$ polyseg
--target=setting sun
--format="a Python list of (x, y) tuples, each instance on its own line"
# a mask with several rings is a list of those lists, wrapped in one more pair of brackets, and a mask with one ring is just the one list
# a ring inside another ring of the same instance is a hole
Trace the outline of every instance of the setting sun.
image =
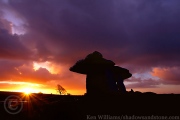
[(21, 90), (23, 91), (22, 92), (27, 95), (31, 94), (32, 93), (37, 93), (38, 91), (32, 88), (25, 88)]
[(33, 92), (31, 88), (26, 88), (23, 90), (24, 94), (28, 95), (32, 93)]

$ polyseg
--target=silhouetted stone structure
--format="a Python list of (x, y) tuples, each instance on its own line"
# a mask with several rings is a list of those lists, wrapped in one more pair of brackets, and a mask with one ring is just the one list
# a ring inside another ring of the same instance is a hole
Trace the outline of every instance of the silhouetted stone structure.
[(123, 80), (128, 78), (132, 76), (127, 69), (119, 67), (120, 66), (115, 66), (115, 64), (113, 61), (109, 60), (103, 58), (102, 54), (96, 51), (86, 56), (86, 58), (78, 61), (75, 65), (70, 68), (70, 71), (76, 72), (82, 74), (86, 74), (86, 84), (87, 94), (90, 95), (105, 95), (112, 94), (125, 93), (126, 91), (126, 89), (123, 83)]

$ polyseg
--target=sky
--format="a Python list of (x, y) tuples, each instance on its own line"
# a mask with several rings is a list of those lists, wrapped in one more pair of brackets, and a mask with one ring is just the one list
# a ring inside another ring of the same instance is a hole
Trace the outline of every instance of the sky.
[(180, 93), (180, 19), (180, 0), (158, 0), (154, 1), (150, 0), (78, 0), (6, 0), (0, 0), (0, 91), (24, 91), (30, 88), (33, 92), (56, 93), (57, 83), (62, 86), (71, 94), (84, 94), (86, 90), (85, 86), (86, 76), (69, 71), (69, 68), (75, 64), (79, 60), (84, 58), (90, 53), (97, 51), (101, 52), (104, 58), (114, 61), (118, 65), (127, 69), (132, 73), (132, 77), (124, 81), (127, 90), (131, 90), (144, 92), (167, 93)]

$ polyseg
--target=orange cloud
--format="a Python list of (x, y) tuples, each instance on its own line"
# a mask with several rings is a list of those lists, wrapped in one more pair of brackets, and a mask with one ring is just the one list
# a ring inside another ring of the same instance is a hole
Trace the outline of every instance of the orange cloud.
[[(40, 62), (42, 63), (36, 62), (36, 67), (33, 62), (28, 62), (14, 61), (8, 60), (10, 61), (0, 61), (0, 65), (2, 66), (0, 69), (0, 78), (1, 90), (7, 90), (7, 89), (15, 91), (24, 89), (30, 85), (30, 83), (34, 83), (31, 85), (44, 85), (42, 88), (42, 86), (38, 88), (31, 86), (30, 87), (33, 87), (37, 91), (41, 91), (41, 92), (45, 91), (49, 93), (51, 93), (47, 91), (52, 91), (52, 93), (54, 93), (58, 83), (59, 84), (62, 85), (67, 91), (68, 92), (72, 94), (84, 94), (85, 92), (85, 76), (83, 75), (79, 75), (75, 73), (69, 71), (68, 66), (55, 63), (51, 62)], [(38, 67), (35, 69), (33, 68)]]
[(157, 68), (153, 68), (152, 75), (160, 78), (161, 79), (163, 84), (172, 84), (177, 85), (175, 84), (180, 84), (180, 78), (179, 80), (180, 76), (180, 72), (178, 71), (180, 71), (180, 67), (175, 67), (161, 68), (155, 67)]

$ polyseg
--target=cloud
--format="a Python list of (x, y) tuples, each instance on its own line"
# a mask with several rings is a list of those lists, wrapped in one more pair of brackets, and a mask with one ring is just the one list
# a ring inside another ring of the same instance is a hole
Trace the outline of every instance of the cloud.
[[(126, 87), (129, 88), (155, 88), (159, 87), (166, 85), (180, 85), (180, 74), (179, 70), (180, 68), (178, 67), (161, 68), (156, 67), (158, 68), (153, 68), (152, 72), (151, 73), (152, 76), (148, 78), (149, 77), (144, 77), (143, 79), (142, 75), (137, 77), (135, 77), (133, 76), (132, 78), (125, 80)], [(156, 79), (152, 77), (157, 77), (157, 79)]]
[(1, 17), (3, 16), (0, 14), (0, 27), (2, 30), (7, 30), (10, 34), (12, 31), (12, 29), (11, 22), (7, 21), (6, 19), (2, 19)]
[(22, 65), (22, 62), (18, 61), (19, 62), (15, 61), (17, 62), (9, 60), (0, 60), (0, 67), (1, 65), (0, 70), (0, 77), (1, 75), (0, 79), (2, 80), (9, 79), (7, 80), (11, 79), (11, 75), (15, 75), (19, 73), (13, 68), (18, 67)]
[(37, 55), (44, 59), (48, 59), (48, 56), (54, 56), (54, 60), (73, 62), (68, 59), (72, 54), (75, 59), (95, 50), (99, 50), (102, 51), (113, 59), (120, 63), (137, 64), (140, 66), (148, 65), (148, 67), (160, 65), (168, 65), (169, 61), (173, 65), (177, 65), (179, 59), (178, 53), (179, 49), (178, 45), (180, 44), (178, 39), (180, 38), (178, 31), (180, 28), (179, 23), (180, 19), (177, 5), (180, 2), (174, 1), (170, 5), (168, 1), (156, 1), (158, 2), (142, 1), (130, 2), (124, 1), (98, 1), (94, 2), (80, 1), (75, 2), (73, 1), (56, 1), (52, 2), (40, 0), (41, 1), (27, 1), (29, 0), (17, 2), (13, 1), (8, 2), (12, 7), (14, 9), (26, 19), (29, 25), (27, 27), (28, 33), (24, 39), (30, 39), (26, 37), (31, 37), (32, 42), (36, 44), (35, 47), (37, 50)]
[(29, 62), (21, 61), (5, 60), (1, 60), (0, 63), (1, 66), (0, 71), (0, 76), (1, 76), (0, 80), (2, 81), (7, 80), (18, 81), (33, 82), (37, 82), (41, 83), (45, 82), (49, 80), (61, 80), (61, 76), (57, 74), (52, 74), (45, 68), (39, 68), (39, 69), (35, 71), (33, 68), (33, 65)]
[[(10, 34), (10, 32), (6, 29), (2, 28), (1, 27), (1, 26), (0, 27), (0, 58), (15, 59), (30, 59), (30, 58), (32, 54), (30, 50), (25, 47), (20, 40), (19, 36), (14, 34), (15, 35)], [(2, 24), (0, 20), (0, 25), (1, 25)], [(4, 26), (7, 28), (6, 25)]]
[[(169, 1), (160, 0), (156, 1), (149, 1), (139, 0), (129, 1), (123, 0), (119, 1), (111, 0), (96, 1), (70, 0), (63, 1), (57, 0), (50, 1), (42, 0), (18, 0), (20, 1), (9, 0), (8, 2), (1, 4), (0, 13), (5, 14), (2, 9), (13, 11), (12, 14), (16, 14), (17, 20), (22, 20), (26, 23), (23, 27), (26, 32), (22, 35), (13, 35), (9, 33), (10, 29), (10, 22), (6, 20), (6, 23), (4, 16), (0, 15), (0, 25), (4, 26), (0, 28), (0, 59), (9, 59), (28, 60), (32, 64), (34, 61), (39, 62), (49, 61), (55, 64), (64, 66), (63, 67), (64, 74), (63, 79), (70, 82), (73, 81), (72, 73), (68, 69), (78, 60), (85, 57), (88, 54), (96, 50), (101, 51), (105, 58), (113, 60), (116, 64), (128, 68), (132, 74), (152, 71), (158, 73), (153, 75), (163, 79), (164, 84), (173, 84), (176, 79), (180, 78), (176, 73), (172, 73), (171, 70), (175, 72), (174, 67), (180, 67), (180, 55), (179, 57), (180, 46), (180, 33), (179, 35), (180, 27), (180, 1), (177, 0)], [(59, 78), (59, 76), (55, 76), (48, 73), (47, 69), (39, 69), (39, 71), (33, 71), (29, 66), (28, 70), (21, 68), (31, 75), (34, 80), (38, 75), (40, 80), (41, 79), (39, 75), (45, 74), (49, 75), (45, 80), (53, 78)], [(139, 87), (151, 87), (157, 83), (151, 79), (146, 81), (140, 80)], [(168, 71), (164, 71), (161, 69), (154, 71), (154, 67), (163, 68), (168, 68)], [(159, 76), (160, 72), (163, 72), (163, 76)], [(30, 80), (30, 76), (27, 75), (23, 77), (28, 77)], [(168, 72), (168, 77), (164, 74)], [(7, 63), (7, 66), (12, 64)], [(176, 75), (176, 78), (171, 77)], [(85, 83), (77, 82), (81, 84)], [(152, 86), (150, 86), (152, 81)]]
[(170, 68), (154, 68), (152, 74), (154, 76), (158, 77), (162, 80), (163, 84), (169, 84), (176, 85), (180, 85), (180, 78), (179, 80), (180, 76), (180, 72), (178, 71), (180, 71), (180, 67), (172, 67)]
[(134, 77), (128, 80), (125, 80), (125, 82), (126, 88), (130, 89), (139, 88), (155, 88), (159, 87), (159, 86), (161, 83), (161, 81), (152, 79), (151, 78), (144, 80), (140, 79), (142, 78), (136, 78)]
[[(63, 70), (61, 70), (57, 72), (59, 73), (50, 73), (53, 71), (49, 71), (52, 69), (43, 68), (41, 67), (35, 70), (33, 68), (33, 64), (30, 62), (23, 61), (5, 60), (0, 60), (0, 67), (1, 65), (0, 72), (0, 83), (4, 81), (5, 82), (11, 81), (8, 83), (16, 83), (21, 81), (26, 82), (28, 82), (42, 84), (46, 85), (51, 88), (55, 88), (57, 84), (61, 84), (64, 87), (70, 90), (80, 90), (85, 89), (85, 76), (83, 75), (79, 75), (69, 72), (68, 68), (66, 71), (66, 67), (67, 66), (60, 65), (62, 66), (58, 68)], [(55, 64), (51, 63), (52, 67)]]

